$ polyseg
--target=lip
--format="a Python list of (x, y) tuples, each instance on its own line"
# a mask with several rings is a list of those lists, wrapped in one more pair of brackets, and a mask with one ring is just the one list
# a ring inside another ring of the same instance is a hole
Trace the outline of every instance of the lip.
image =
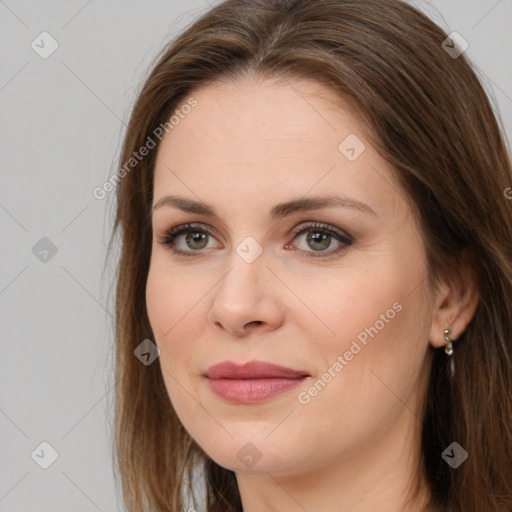
[(294, 369), (262, 361), (251, 361), (241, 365), (231, 361), (224, 361), (208, 368), (204, 375), (210, 379), (252, 379), (275, 378), (286, 378), (291, 379), (300, 377), (309, 376), (308, 372)]
[(220, 397), (228, 401), (236, 403), (253, 403), (265, 400), (289, 390), (297, 386), (310, 376), (308, 372), (261, 361), (251, 361), (241, 365), (230, 361), (225, 361), (208, 368), (204, 375), (208, 380), (211, 390)]

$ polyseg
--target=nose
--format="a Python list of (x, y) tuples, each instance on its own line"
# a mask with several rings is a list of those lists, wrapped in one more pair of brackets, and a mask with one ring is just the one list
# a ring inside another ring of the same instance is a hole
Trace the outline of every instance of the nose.
[(272, 271), (267, 268), (267, 262), (264, 256), (264, 252), (254, 261), (249, 263), (233, 251), (228, 271), (213, 290), (214, 296), (209, 313), (209, 321), (217, 327), (235, 336), (241, 337), (250, 333), (257, 329), (261, 331), (270, 331), (276, 329), (283, 323), (284, 313), (283, 303), (280, 299), (281, 295), (279, 291), (282, 287)]

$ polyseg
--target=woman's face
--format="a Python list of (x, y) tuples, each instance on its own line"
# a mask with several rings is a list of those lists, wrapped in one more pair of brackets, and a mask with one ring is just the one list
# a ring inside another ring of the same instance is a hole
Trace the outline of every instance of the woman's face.
[[(392, 177), (389, 166), (368, 142), (361, 121), (347, 109), (334, 106), (332, 93), (315, 82), (301, 81), (285, 84), (247, 80), (236, 83), (210, 85), (193, 92), (197, 102), (162, 139), (156, 160), (153, 205), (172, 194), (190, 202), (206, 202), (215, 214), (170, 201), (154, 209), (152, 223), (154, 237), (146, 293), (148, 312), (169, 398), (184, 427), (213, 460), (238, 474), (268, 472), (274, 475), (291, 475), (320, 468), (355, 467), (393, 450), (397, 465), (412, 454), (403, 452), (404, 441), (419, 433), (420, 402), (425, 392), (425, 364), (432, 320), (432, 300), (427, 291), (425, 249), (411, 210)], [(260, 367), (255, 374), (206, 374), (211, 366), (227, 361), (242, 365), (250, 361), (266, 362), (296, 370), (297, 374), (282, 374)], [(194, 224), (166, 246), (158, 242), (172, 225)], [(329, 196), (346, 202), (312, 206), (317, 199)]]

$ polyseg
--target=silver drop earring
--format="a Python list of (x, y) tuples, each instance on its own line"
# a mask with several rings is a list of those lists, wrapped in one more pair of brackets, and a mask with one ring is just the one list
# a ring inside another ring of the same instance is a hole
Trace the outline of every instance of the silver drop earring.
[(450, 328), (444, 330), (444, 337), (446, 344), (445, 349), (445, 353), (448, 355), (449, 359), (449, 369), (451, 377), (453, 377), (455, 372), (455, 368), (453, 344), (453, 340), (449, 337), (450, 332)]

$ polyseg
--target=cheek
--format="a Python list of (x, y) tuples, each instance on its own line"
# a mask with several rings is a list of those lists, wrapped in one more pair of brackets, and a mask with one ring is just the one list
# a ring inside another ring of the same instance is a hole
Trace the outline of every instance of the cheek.
[(149, 271), (146, 286), (146, 304), (148, 315), (154, 336), (155, 336), (158, 346), (163, 339), (166, 333), (171, 327), (175, 309), (178, 303), (176, 293), (176, 288), (172, 286), (169, 278), (165, 273), (160, 271), (158, 265), (152, 262)]
[(187, 326), (193, 306), (192, 297), (187, 296), (187, 288), (183, 286), (175, 272), (165, 271), (157, 264), (151, 264), (146, 286), (146, 302), (148, 315), (154, 337), (154, 341), (160, 350), (160, 362), (165, 379), (175, 374), (187, 361), (186, 347), (191, 346), (187, 339), (182, 338), (183, 329)]
[(185, 272), (180, 271), (179, 267), (169, 265), (164, 255), (158, 254), (153, 257), (149, 271), (146, 286), (146, 302), (149, 319), (156, 339), (165, 345), (177, 339), (177, 333), (185, 327), (189, 329), (195, 325), (191, 320), (201, 306), (200, 301), (208, 289), (204, 280), (187, 277)]
[(309, 348), (331, 358), (333, 354), (342, 354), (349, 350), (355, 340), (363, 348), (369, 344), (370, 340), (385, 338), (393, 328), (400, 324), (406, 296), (410, 291), (408, 280), (398, 269), (384, 262), (382, 257), (381, 262), (376, 262), (363, 268), (353, 268), (339, 269), (312, 282), (298, 279), (294, 284), (294, 293), (303, 300), (301, 304), (297, 302), (289, 311), (290, 317), (301, 323), (305, 339), (314, 345)]
[(204, 328), (204, 322), (199, 322), (197, 318), (204, 318), (207, 313), (205, 309), (205, 302), (201, 300), (210, 287), (204, 280), (187, 278), (181, 273), (156, 260), (150, 266), (146, 287), (146, 302), (149, 320), (152, 328), (155, 344), (161, 349), (159, 358), (163, 377), (170, 397), (173, 404), (183, 395), (188, 396), (185, 390), (193, 392), (190, 388), (190, 373), (197, 373), (196, 363), (197, 355), (203, 347), (199, 345)]
[[(425, 329), (421, 317), (422, 307), (418, 297), (410, 296), (400, 301), (400, 307), (392, 308), (393, 313), (388, 313), (387, 323), (378, 317), (381, 312), (386, 316), (387, 306), (397, 305), (398, 301), (392, 302), (398, 295), (390, 291), (389, 300), (382, 294), (384, 308), (376, 302), (373, 311), (368, 310), (356, 316), (356, 306), (344, 323), (342, 318), (333, 326), (339, 334), (331, 342), (322, 344), (322, 353), (318, 352), (319, 345), (311, 346), (310, 352), (322, 356), (317, 366), (318, 371), (310, 385), (297, 396), (294, 416), (298, 426), (321, 454), (343, 451), (351, 445), (369, 445), (386, 435), (398, 418), (413, 414), (421, 393), (421, 381), (420, 370), (425, 356), (426, 346), (422, 333)], [(350, 304), (345, 304), (345, 312), (350, 314)], [(284, 436), (280, 441), (287, 443)]]
[[(411, 251), (401, 258), (397, 255), (391, 258), (378, 257), (366, 267), (344, 272), (334, 280), (324, 280), (327, 287), (307, 286), (311, 303), (327, 326), (320, 322), (316, 322), (322, 329), (322, 336), (307, 336), (309, 343), (309, 353), (316, 354), (315, 377), (317, 385), (308, 389), (302, 397), (308, 408), (315, 409), (315, 416), (321, 418), (327, 412), (347, 429), (375, 422), (380, 411), (389, 418), (398, 411), (418, 387), (421, 367), (428, 347), (428, 334), (431, 318), (428, 299), (425, 293), (425, 279), (426, 265), (421, 253)], [(356, 423), (347, 422), (346, 411), (351, 411), (350, 416)], [(305, 329), (310, 335), (315, 331)]]
[[(385, 424), (394, 418), (414, 396), (421, 384), (421, 369), (428, 347), (429, 312), (420, 287), (411, 294), (409, 286), (397, 287), (393, 285), (372, 295), (371, 305), (366, 302), (345, 304), (346, 322), (339, 321), (334, 328), (344, 334), (330, 345), (331, 352), (326, 366), (332, 368), (338, 356), (342, 355), (342, 364), (337, 366), (336, 376), (315, 405), (319, 415), (329, 407), (329, 403), (339, 406), (333, 409), (333, 415), (340, 424), (345, 424), (346, 428)], [(347, 422), (346, 411), (351, 411), (351, 417), (357, 420), (355, 424)]]

